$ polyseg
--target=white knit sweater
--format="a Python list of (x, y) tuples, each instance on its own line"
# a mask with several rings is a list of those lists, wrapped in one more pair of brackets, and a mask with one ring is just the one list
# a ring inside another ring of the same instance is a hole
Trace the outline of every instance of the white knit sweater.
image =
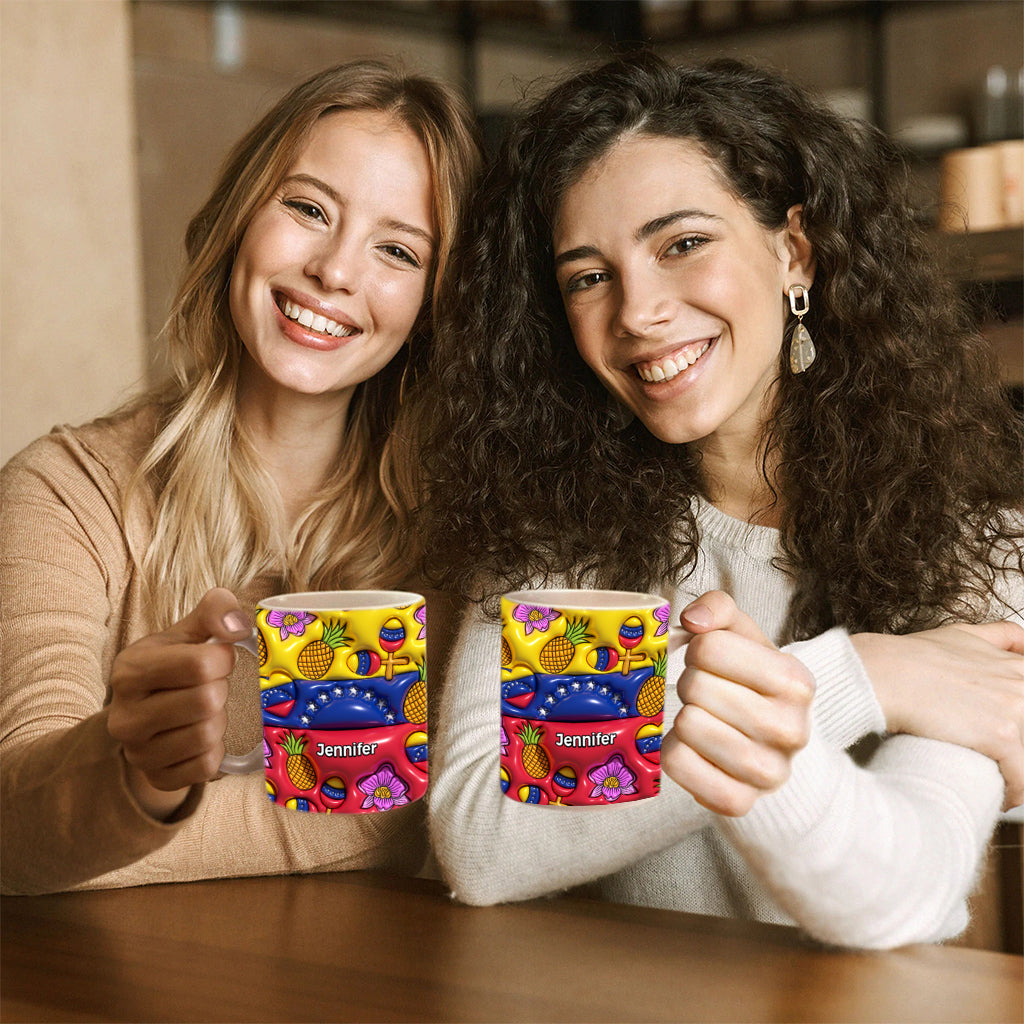
[[(794, 759), (790, 781), (737, 820), (715, 816), (664, 774), (658, 797), (609, 807), (544, 807), (513, 802), (499, 789), (499, 624), (485, 620), (475, 607), (468, 612), (449, 664), (441, 711), (431, 735), (430, 829), (438, 863), (456, 898), (474, 905), (530, 898), (589, 883), (609, 900), (692, 912), (796, 924), (823, 943), (876, 949), (951, 938), (968, 922), (967, 901), (1002, 802), (1003, 781), (995, 762), (966, 748), (910, 736), (886, 736), (863, 768), (845, 751), (857, 740), (885, 729), (883, 716), (863, 667), (844, 629), (786, 647), (810, 669), (817, 681), (811, 741)], [(778, 552), (778, 531), (735, 520), (703, 502), (697, 515), (702, 538), (701, 560), (683, 590), (664, 595), (672, 601), (674, 621), (688, 601), (712, 588), (726, 590), (769, 637), (778, 640), (792, 592), (791, 580), (771, 564)], [(665, 720), (669, 724), (681, 707), (673, 684), (683, 668), (682, 651), (670, 657)], [(1011, 590), (1024, 589), (1015, 578)]]

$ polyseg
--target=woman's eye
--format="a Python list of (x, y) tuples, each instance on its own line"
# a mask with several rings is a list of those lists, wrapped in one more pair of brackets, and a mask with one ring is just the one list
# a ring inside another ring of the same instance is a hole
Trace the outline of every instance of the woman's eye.
[(417, 268), (421, 267), (420, 261), (408, 250), (401, 246), (393, 244), (387, 244), (380, 247), (382, 251), (393, 258)]
[(305, 217), (312, 220), (322, 221), (326, 220), (324, 213), (319, 207), (312, 203), (296, 199), (284, 200), (284, 205)]
[(679, 254), (684, 255), (694, 251), (701, 246), (706, 243), (707, 239), (700, 236), (689, 236), (679, 239), (670, 244), (665, 251), (665, 255), (675, 255)]
[(570, 279), (566, 286), (567, 293), (575, 293), (584, 291), (592, 288), (606, 280), (608, 275), (604, 272), (590, 271), (581, 274)]

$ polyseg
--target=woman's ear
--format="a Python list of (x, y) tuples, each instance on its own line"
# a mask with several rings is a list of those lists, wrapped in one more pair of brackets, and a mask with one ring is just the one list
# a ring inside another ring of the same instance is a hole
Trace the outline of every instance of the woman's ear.
[(787, 223), (783, 230), (783, 242), (790, 257), (785, 279), (786, 290), (793, 285), (801, 285), (809, 290), (814, 280), (815, 270), (815, 259), (812, 246), (803, 229), (802, 204), (791, 206), (787, 213)]

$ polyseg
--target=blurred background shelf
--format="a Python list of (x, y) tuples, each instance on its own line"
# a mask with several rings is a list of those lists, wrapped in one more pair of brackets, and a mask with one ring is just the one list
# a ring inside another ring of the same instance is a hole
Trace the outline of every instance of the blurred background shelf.
[(1002, 230), (943, 235), (943, 239), (957, 276), (961, 281), (977, 283), (1020, 283), (1024, 277), (1024, 228), (1007, 228)]

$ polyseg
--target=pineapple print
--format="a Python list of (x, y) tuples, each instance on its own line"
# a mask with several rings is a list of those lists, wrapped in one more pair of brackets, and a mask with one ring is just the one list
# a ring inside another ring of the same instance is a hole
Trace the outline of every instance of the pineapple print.
[(524, 723), (519, 731), (519, 735), (524, 745), (521, 757), (523, 767), (527, 774), (535, 779), (544, 779), (550, 771), (550, 757), (541, 742), (543, 731), (538, 727)]
[(542, 668), (549, 674), (556, 674), (565, 670), (572, 660), (577, 645), (594, 638), (587, 631), (589, 620), (580, 618), (568, 620), (564, 635), (552, 639), (540, 650), (538, 658)]
[(421, 724), (427, 721), (427, 703), (426, 666), (424, 661), (417, 664), (419, 675), (418, 681), (414, 682), (407, 692), (403, 705), (403, 712), (406, 718), (410, 723)]
[(303, 752), (307, 741), (304, 737), (297, 737), (293, 732), (288, 732), (283, 741), (279, 744), (288, 756), (286, 761), (285, 768), (288, 777), (299, 791), (308, 791), (316, 786), (316, 775), (313, 763)]
[(344, 624), (336, 620), (326, 622), (321, 640), (314, 640), (305, 646), (298, 656), (297, 665), (300, 672), (306, 679), (315, 680), (323, 678), (331, 667), (337, 648), (349, 646), (350, 639), (345, 632)]
[(258, 646), (259, 666), (262, 667), (267, 663), (269, 656), (267, 645), (262, 632), (258, 630), (257, 632), (258, 640)]
[(646, 680), (637, 697), (636, 704), (636, 709), (639, 714), (646, 717), (651, 717), (662, 711), (664, 704), (664, 690), (667, 667), (667, 656), (663, 653), (658, 653), (654, 663), (654, 674)]
[(512, 649), (506, 637), (502, 634), (501, 641), (501, 663), (502, 667), (508, 667), (512, 665), (513, 659), (513, 654)]

